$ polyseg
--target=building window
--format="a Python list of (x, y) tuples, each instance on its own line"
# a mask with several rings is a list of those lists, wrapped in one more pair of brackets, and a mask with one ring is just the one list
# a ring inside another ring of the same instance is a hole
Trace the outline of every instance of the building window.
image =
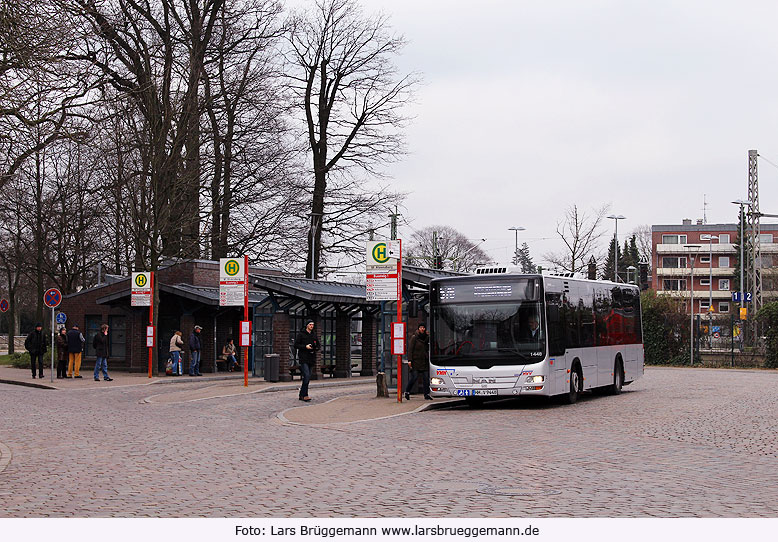
[(671, 279), (667, 280), (663, 280), (663, 290), (670, 291), (683, 291), (687, 289), (687, 284), (685, 279)]
[(700, 264), (710, 264), (710, 256), (700, 256)]
[(762, 268), (768, 268), (773, 266), (773, 258), (772, 254), (761, 254), (760, 257), (759, 262), (759, 266)]
[(730, 279), (719, 279), (719, 288), (717, 289), (724, 291), (729, 291), (730, 289)]
[(702, 312), (708, 312), (710, 307), (710, 303), (709, 300), (700, 300), (699, 307), (699, 311)]
[(703, 286), (710, 286), (711, 283), (709, 278), (701, 278), (700, 281), (700, 285)]
[(773, 234), (768, 234), (762, 233), (759, 235), (759, 239), (760, 243), (773, 243)]
[(730, 307), (729, 302), (719, 302), (718, 307), (719, 305), (719, 312), (722, 313), (728, 313), (730, 309)]
[(109, 340), (109, 355), (111, 358), (126, 359), (126, 316), (109, 316), (109, 332), (108, 336)]
[(730, 234), (726, 234), (723, 233), (719, 234), (719, 243), (730, 243)]
[(727, 256), (720, 256), (719, 259), (719, 267), (726, 268), (730, 267), (730, 258)]
[(84, 334), (86, 341), (84, 351), (84, 355), (88, 357), (90, 356), (94, 357), (96, 354), (93, 344), (94, 337), (96, 336), (99, 331), (102, 320), (101, 316), (97, 315), (87, 315), (85, 318), (85, 325)]
[(685, 257), (662, 257), (662, 268), (685, 268), (687, 264)]
[(687, 241), (687, 235), (683, 234), (684, 235), (662, 235), (662, 244), (685, 244)]

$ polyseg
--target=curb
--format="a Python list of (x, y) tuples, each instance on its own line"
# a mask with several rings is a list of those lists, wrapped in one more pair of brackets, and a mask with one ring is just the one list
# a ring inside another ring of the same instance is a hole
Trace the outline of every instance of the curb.
[[(150, 400), (156, 397), (163, 394), (157, 394), (138, 400), (142, 404), (161, 404), (168, 405), (179, 404), (202, 401), (220, 398), (254, 394), (287, 391), (291, 391), (299, 389), (299, 384), (286, 384), (282, 385), (276, 385), (261, 389), (240, 393), (216, 395), (211, 397), (200, 398), (163, 403), (156, 403)], [(372, 384), (372, 382), (366, 381), (355, 381), (347, 381), (328, 383), (314, 383), (314, 381), (309, 383), (309, 388), (316, 388), (347, 387)], [(198, 381), (205, 381), (201, 379)]]
[(12, 458), (12, 454), (10, 449), (4, 444), (0, 441), (0, 472), (1, 474), (10, 462)]
[(41, 389), (54, 390), (59, 389), (52, 386), (28, 382), (14, 380), (0, 379), (0, 384), (16, 385), (26, 387), (36, 388)]

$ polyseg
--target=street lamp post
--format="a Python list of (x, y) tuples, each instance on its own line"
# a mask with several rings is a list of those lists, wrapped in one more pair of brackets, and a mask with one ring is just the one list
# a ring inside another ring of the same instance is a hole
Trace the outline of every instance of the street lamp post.
[(514, 261), (517, 257), (518, 253), (518, 232), (520, 231), (524, 231), (526, 228), (522, 226), (514, 226), (509, 228), (508, 227), (509, 231), (514, 231), (515, 233), (515, 244)]
[[(689, 307), (690, 317), (690, 365), (693, 365), (694, 341), (694, 322), (693, 299), (693, 276), (694, 264), (697, 252), (702, 245), (684, 245), (684, 248), (689, 250), (690, 272), (690, 303)], [(691, 249), (695, 249), (695, 253), (691, 254)]]
[(701, 240), (709, 240), (709, 309), (708, 307), (709, 323), (708, 331), (710, 346), (712, 350), (712, 315), (713, 311), (712, 298), (712, 270), (713, 266), (712, 261), (712, 240), (714, 239), (719, 240), (719, 236), (713, 235), (701, 236)]
[(622, 215), (610, 215), (606, 218), (614, 219), (615, 223), (614, 240), (614, 246), (615, 244), (614, 253), (614, 282), (618, 282), (618, 252), (619, 248), (617, 232), (618, 230), (618, 220), (627, 218)]

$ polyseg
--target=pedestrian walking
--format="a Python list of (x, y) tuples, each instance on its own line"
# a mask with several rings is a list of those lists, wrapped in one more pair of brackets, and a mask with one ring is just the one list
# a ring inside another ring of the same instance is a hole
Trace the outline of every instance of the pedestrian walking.
[(78, 324), (74, 324), (71, 329), (67, 333), (68, 367), (67, 374), (67, 378), (83, 378), (80, 374), (80, 368), (82, 360), (82, 356), (85, 340), (83, 334), (80, 332)]
[(48, 345), (47, 338), (43, 332), (41, 323), (36, 323), (33, 331), (29, 333), (25, 340), (25, 348), (28, 352), (30, 356), (30, 364), (33, 380), (36, 376), (36, 363), (37, 366), (39, 378), (43, 378), (43, 357)]
[(95, 335), (92, 343), (96, 353), (96, 362), (94, 372), (94, 380), (98, 382), (101, 369), (102, 371), (104, 381), (112, 381), (113, 379), (109, 377), (107, 370), (107, 362), (109, 342), (108, 333), (109, 326), (105, 323), (101, 325), (100, 332)]
[(200, 372), (200, 366), (202, 345), (201, 336), (201, 326), (195, 324), (193, 331), (190, 335), (189, 340), (189, 347), (191, 352), (191, 356), (189, 372), (189, 376), (203, 376)]
[(58, 361), (57, 366), (57, 379), (62, 379), (66, 378), (67, 362), (68, 357), (67, 340), (67, 331), (65, 327), (62, 327), (56, 337), (57, 357)]
[(184, 343), (182, 337), (182, 331), (176, 330), (170, 340), (169, 351), (172, 362), (172, 374), (177, 376), (182, 374), (181, 365), (181, 354), (183, 350)]
[(316, 353), (320, 348), (320, 344), (317, 338), (314, 330), (315, 324), (312, 320), (308, 320), (305, 329), (298, 334), (295, 341), (295, 347), (298, 352), (298, 360), (300, 364), (300, 369), (302, 381), (299, 396), (299, 400), (307, 402), (311, 400), (308, 394), (308, 388), (312, 370), (316, 362)]
[(410, 400), (410, 393), (419, 377), (422, 379), (423, 386), (424, 398), (428, 400), (433, 400), (430, 394), (429, 379), (429, 336), (426, 331), (426, 325), (423, 323), (419, 323), (417, 330), (411, 338), (408, 350), (408, 363), (410, 371), (410, 376), (406, 386), (405, 395), (406, 400)]

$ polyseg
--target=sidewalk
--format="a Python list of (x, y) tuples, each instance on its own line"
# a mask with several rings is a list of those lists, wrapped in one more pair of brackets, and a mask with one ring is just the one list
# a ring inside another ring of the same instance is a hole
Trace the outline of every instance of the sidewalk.
[[(53, 383), (47, 370), (43, 379), (32, 379), (30, 369), (19, 369), (3, 366), (0, 370), (0, 383), (54, 390), (84, 390), (138, 386), (150, 386), (148, 395), (141, 402), (148, 404), (173, 404), (210, 400), (247, 394), (292, 391), (299, 389), (299, 380), (288, 382), (269, 382), (250, 376), (246, 387), (242, 374), (217, 374), (200, 377), (179, 376), (181, 377), (161, 376), (150, 378), (146, 375), (136, 373), (116, 372), (109, 373), (114, 380), (110, 382), (95, 382), (91, 371), (82, 375), (82, 379), (55, 379)], [(282, 411), (276, 416), (284, 423), (304, 425), (324, 425), (348, 423), (384, 418), (447, 406), (462, 402), (455, 399), (427, 401), (415, 394), (409, 401), (398, 402), (395, 393), (390, 392), (389, 398), (376, 398), (375, 376), (342, 379), (328, 378), (310, 381), (310, 387), (314, 400)], [(317, 401), (315, 390), (324, 388), (342, 388), (342, 394), (337, 398), (324, 402)], [(183, 389), (167, 386), (167, 384), (190, 384)]]

